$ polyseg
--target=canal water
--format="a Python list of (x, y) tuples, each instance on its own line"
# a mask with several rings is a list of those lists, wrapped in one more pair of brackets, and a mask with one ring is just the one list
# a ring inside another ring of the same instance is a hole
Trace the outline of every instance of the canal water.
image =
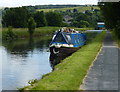
[[(2, 66), (2, 90), (17, 90), (15, 89), (20, 88), (28, 85), (28, 81), (34, 79), (40, 79), (42, 76), (43, 75), (52, 71), (51, 64), (50, 66), (49, 58), (50, 54), (48, 46), (50, 42), (50, 39), (43, 38), (39, 38), (37, 39), (33, 39), (23, 40), (12, 42), (7, 42), (2, 44), (2, 46), (0, 46), (0, 52), (2, 52), (2, 54), (0, 54), (0, 56), (2, 59), (2, 61), (0, 61), (0, 65)], [(1, 72), (0, 74), (1, 76)]]

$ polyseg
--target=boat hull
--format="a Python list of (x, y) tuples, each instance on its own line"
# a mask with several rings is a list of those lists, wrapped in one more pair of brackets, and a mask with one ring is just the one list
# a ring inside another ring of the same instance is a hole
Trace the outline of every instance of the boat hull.
[(54, 70), (54, 66), (60, 63), (60, 61), (71, 55), (73, 53), (77, 51), (80, 47), (75, 48), (67, 47), (62, 47), (58, 48), (54, 47), (50, 47), (50, 58), (49, 56), (51, 66)]
[(52, 54), (56, 54), (60, 56), (61, 55), (68, 55), (73, 53), (77, 51), (80, 47), (75, 47), (77, 48), (71, 47), (62, 47), (58, 48), (54, 47), (50, 47), (50, 53)]

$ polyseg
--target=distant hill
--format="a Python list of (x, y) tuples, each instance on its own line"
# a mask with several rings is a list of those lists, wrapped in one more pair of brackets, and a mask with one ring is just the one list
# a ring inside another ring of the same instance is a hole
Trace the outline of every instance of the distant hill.
[(33, 6), (26, 6), (26, 7), (38, 9), (47, 9), (60, 8), (67, 8), (72, 7), (85, 6), (83, 5), (37, 5)]
[[(77, 9), (78, 11), (79, 12), (84, 12), (86, 10), (91, 10), (92, 6), (94, 9), (98, 9), (100, 8), (96, 5), (37, 5), (33, 6), (22, 6), (25, 7), (31, 12), (40, 11), (48, 12), (49, 11), (63, 11)], [(6, 7), (5, 10), (9, 9), (10, 8)], [(1, 8), (0, 7), (0, 9), (1, 9)]]
[(62, 8), (58, 8), (46, 9), (35, 9), (38, 11), (42, 11), (46, 12), (53, 11), (64, 11), (76, 9), (79, 11), (77, 12), (84, 12), (86, 10), (91, 10), (91, 8), (95, 9), (99, 9), (99, 7), (97, 6), (89, 6), (83, 5), (85, 6), (81, 6), (71, 7)]

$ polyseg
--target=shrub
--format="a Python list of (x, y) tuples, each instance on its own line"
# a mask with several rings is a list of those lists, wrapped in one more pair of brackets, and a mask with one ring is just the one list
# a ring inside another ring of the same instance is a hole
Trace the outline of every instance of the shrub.
[(14, 40), (18, 38), (17, 34), (16, 34), (12, 31), (12, 27), (10, 26), (9, 26), (7, 31), (6, 32), (3, 36), (4, 39), (2, 40), (6, 40), (10, 41)]
[(36, 24), (33, 18), (31, 16), (28, 21), (28, 31), (31, 36), (34, 32), (36, 25)]

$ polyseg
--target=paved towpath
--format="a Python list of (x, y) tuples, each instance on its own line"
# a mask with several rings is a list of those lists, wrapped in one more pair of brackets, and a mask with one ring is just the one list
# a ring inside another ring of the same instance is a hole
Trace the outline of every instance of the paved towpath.
[(97, 59), (95, 60), (88, 73), (84, 80), (84, 82), (80, 87), (80, 89), (89, 90), (118, 90), (118, 64), (119, 66), (118, 62), (119, 58), (118, 60), (118, 55), (120, 57), (118, 54), (120, 51), (116, 45), (115, 44), (112, 38), (112, 36), (110, 32), (107, 32), (106, 36), (104, 40), (103, 46), (98, 56), (97, 55)]

